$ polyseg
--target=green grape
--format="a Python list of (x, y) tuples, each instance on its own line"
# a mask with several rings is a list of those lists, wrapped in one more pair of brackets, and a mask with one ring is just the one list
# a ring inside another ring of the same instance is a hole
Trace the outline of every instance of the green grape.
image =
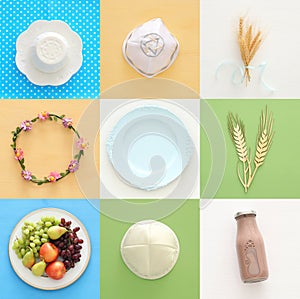
[(42, 242), (38, 239), (34, 239), (33, 241), (36, 245), (40, 245), (41, 243)]
[(13, 243), (12, 248), (16, 254), (20, 259), (24, 257), (25, 254), (31, 250), (33, 251), (35, 257), (39, 258), (39, 251), (42, 244), (48, 242), (49, 238), (47, 232), (50, 227), (54, 225), (58, 225), (60, 223), (60, 219), (57, 219), (53, 216), (43, 216), (40, 220), (36, 222), (24, 221), (22, 228), (22, 238), (17, 238)]

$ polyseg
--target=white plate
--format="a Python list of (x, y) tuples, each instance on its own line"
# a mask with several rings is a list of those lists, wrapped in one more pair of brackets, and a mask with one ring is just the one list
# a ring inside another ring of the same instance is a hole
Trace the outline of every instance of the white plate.
[(165, 186), (176, 179), (182, 172), (188, 164), (194, 150), (193, 142), (188, 133), (183, 123), (177, 116), (166, 109), (158, 106), (146, 105), (135, 109), (121, 118), (108, 137), (106, 145), (109, 158), (114, 168), (121, 178), (128, 184), (134, 187), (149, 191), (157, 189)]
[[(11, 235), (9, 243), (9, 256), (12, 267), (18, 276), (25, 282), (31, 286), (39, 289), (48, 290), (57, 290), (68, 286), (76, 281), (83, 273), (87, 267), (90, 259), (91, 247), (89, 236), (83, 224), (73, 215), (64, 210), (53, 208), (45, 208), (43, 209), (35, 210), (21, 219), (15, 227)], [(72, 228), (79, 226), (80, 228), (77, 234), (79, 238), (84, 240), (81, 251), (82, 256), (80, 262), (76, 263), (74, 268), (71, 268), (62, 279), (56, 280), (46, 277), (37, 277), (32, 274), (30, 270), (23, 266), (21, 259), (19, 259), (12, 248), (15, 238), (22, 235), (22, 228), (24, 221), (38, 222), (42, 216), (53, 216), (58, 219), (64, 218), (68, 221), (72, 221)]]

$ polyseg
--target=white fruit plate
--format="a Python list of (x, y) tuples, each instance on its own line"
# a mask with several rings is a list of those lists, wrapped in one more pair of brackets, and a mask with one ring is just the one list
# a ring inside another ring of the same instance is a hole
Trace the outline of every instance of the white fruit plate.
[[(76, 281), (83, 274), (89, 263), (91, 248), (90, 240), (87, 232), (84, 226), (75, 216), (64, 210), (53, 208), (45, 208), (36, 210), (28, 214), (20, 220), (14, 229), (10, 237), (9, 246), (9, 256), (12, 267), (18, 276), (25, 282), (31, 286), (39, 289), (48, 290), (57, 290), (68, 286)], [(64, 218), (68, 221), (72, 221), (71, 228), (78, 226), (81, 228), (77, 233), (78, 237), (84, 240), (81, 251), (81, 258), (80, 262), (76, 263), (74, 268), (71, 268), (62, 279), (56, 280), (46, 277), (37, 277), (32, 274), (30, 270), (23, 266), (22, 261), (16, 254), (12, 248), (15, 239), (22, 236), (22, 227), (25, 221), (36, 222), (40, 220), (44, 216), (53, 216), (58, 219)]]

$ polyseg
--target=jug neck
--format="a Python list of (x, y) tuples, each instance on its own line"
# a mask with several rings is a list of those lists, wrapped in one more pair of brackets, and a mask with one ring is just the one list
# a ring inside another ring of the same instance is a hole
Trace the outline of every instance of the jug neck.
[(236, 218), (236, 219), (238, 227), (246, 225), (248, 226), (257, 227), (256, 218), (256, 216), (254, 215), (242, 215)]

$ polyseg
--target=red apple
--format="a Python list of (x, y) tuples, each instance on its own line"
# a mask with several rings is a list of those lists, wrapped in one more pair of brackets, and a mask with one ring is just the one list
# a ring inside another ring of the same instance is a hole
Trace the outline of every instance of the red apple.
[(59, 254), (58, 248), (53, 244), (49, 242), (46, 243), (45, 243), (40, 247), (40, 251), (39, 252), (41, 260), (43, 260), (47, 263), (52, 262), (56, 260)]
[(53, 279), (58, 280), (63, 278), (66, 272), (66, 269), (64, 263), (60, 261), (54, 261), (56, 262), (52, 262), (47, 266), (45, 271), (48, 276), (49, 277)]

